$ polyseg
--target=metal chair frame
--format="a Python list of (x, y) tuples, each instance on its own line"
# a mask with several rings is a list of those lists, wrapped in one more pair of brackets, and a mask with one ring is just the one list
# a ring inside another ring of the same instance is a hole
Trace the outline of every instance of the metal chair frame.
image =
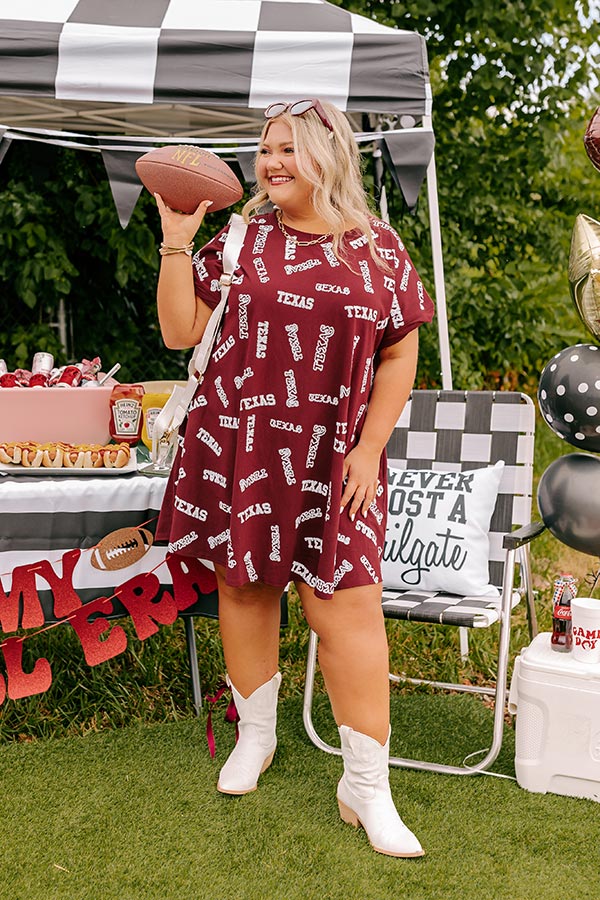
[[(535, 408), (530, 398), (518, 392), (460, 391), (414, 391), (388, 443), (388, 462), (395, 467), (467, 470), (493, 464), (510, 453), (500, 487), (500, 494), (490, 528), (497, 540), (499, 559), (490, 560), (490, 581), (501, 589), (501, 598), (486, 604), (487, 610), (460, 609), (460, 604), (468, 605), (468, 599), (439, 593), (417, 600), (409, 591), (383, 590), (384, 617), (409, 621), (419, 621), (455, 627), (487, 627), (499, 622), (496, 682), (489, 686), (476, 686), (410, 678), (390, 673), (390, 680), (431, 686), (443, 691), (464, 692), (495, 697), (491, 745), (481, 760), (472, 765), (453, 765), (400, 757), (390, 757), (390, 765), (457, 775), (473, 774), (487, 770), (497, 757), (502, 745), (509, 659), (512, 608), (525, 596), (530, 639), (538, 632), (530, 569), (529, 543), (545, 529), (543, 523), (530, 523), (533, 471), (533, 448), (535, 425)], [(308, 651), (303, 713), (304, 726), (310, 739), (320, 750), (341, 756), (341, 750), (325, 741), (318, 735), (312, 718), (318, 637), (311, 629)], [(417, 446), (420, 454), (426, 446), (433, 448), (418, 456), (410, 455)], [(520, 575), (519, 583), (515, 592), (515, 569), (518, 564)], [(469, 459), (468, 444), (477, 448), (473, 458)], [(480, 454), (482, 445), (489, 449), (487, 459)], [(465, 435), (477, 436), (474, 440), (463, 439)], [(464, 427), (455, 427), (463, 417)]]

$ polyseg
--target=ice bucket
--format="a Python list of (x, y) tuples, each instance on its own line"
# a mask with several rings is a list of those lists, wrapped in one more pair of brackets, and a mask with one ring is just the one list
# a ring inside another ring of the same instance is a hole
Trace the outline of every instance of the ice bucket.
[(22, 441), (51, 442), (60, 441), (77, 444), (99, 443), (104, 445), (110, 441), (109, 424), (109, 400), (113, 386), (102, 387), (48, 388), (34, 388), (24, 387), (0, 388), (0, 442), (18, 442)]

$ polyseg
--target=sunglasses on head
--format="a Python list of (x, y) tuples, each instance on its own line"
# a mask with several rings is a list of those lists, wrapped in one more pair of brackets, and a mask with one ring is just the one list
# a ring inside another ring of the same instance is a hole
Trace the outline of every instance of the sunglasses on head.
[(267, 107), (264, 114), (266, 119), (272, 119), (286, 112), (294, 116), (300, 116), (312, 109), (316, 112), (324, 126), (333, 134), (334, 129), (324, 110), (322, 105), (317, 98), (300, 100), (290, 103), (276, 102)]

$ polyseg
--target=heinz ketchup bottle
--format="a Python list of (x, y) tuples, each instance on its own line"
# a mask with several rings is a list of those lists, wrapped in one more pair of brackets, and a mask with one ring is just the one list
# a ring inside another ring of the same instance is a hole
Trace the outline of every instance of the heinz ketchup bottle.
[(134, 446), (140, 439), (142, 427), (142, 398), (144, 394), (144, 387), (140, 384), (120, 384), (114, 386), (110, 398), (110, 421), (109, 428), (112, 439), (118, 443), (124, 442)]

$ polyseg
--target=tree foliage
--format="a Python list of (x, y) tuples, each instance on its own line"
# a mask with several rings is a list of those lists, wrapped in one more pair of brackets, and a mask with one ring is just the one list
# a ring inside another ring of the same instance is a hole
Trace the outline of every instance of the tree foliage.
[[(598, 56), (592, 4), (498, 0), (492, 4), (451, 0), (395, 2), (391, 0), (342, 0), (337, 4), (376, 19), (384, 24), (421, 32), (426, 38), (431, 73), (437, 172), (454, 385), (460, 388), (534, 383), (548, 358), (563, 347), (589, 337), (570, 300), (567, 277), (567, 262), (574, 217), (580, 212), (600, 216), (600, 176), (589, 163), (581, 139), (596, 104), (589, 88), (597, 86)], [(428, 384), (437, 382), (438, 357), (432, 330), (423, 332), (421, 378)], [(406, 215), (398, 224), (408, 244), (425, 248), (426, 211), (423, 202), (413, 223)], [(425, 258), (422, 273), (432, 285), (431, 271)], [(397, 201), (391, 215), (400, 218)]]
[[(498, 0), (493, 4), (448, 0), (333, 0), (342, 6), (391, 26), (420, 31), (427, 41), (433, 91), (433, 116), (453, 374), (455, 387), (535, 385), (546, 359), (565, 346), (589, 338), (570, 301), (566, 271), (572, 226), (579, 211), (600, 218), (600, 174), (589, 164), (582, 142), (585, 126), (597, 104), (590, 90), (598, 64), (592, 4), (563, 0)], [(154, 309), (159, 224), (152, 198), (142, 195), (126, 232), (120, 228), (99, 155), (21, 145), (11, 148), (0, 170), (0, 224), (5, 252), (0, 259), (0, 341), (15, 364), (24, 364), (33, 350), (56, 341), (55, 330), (47, 324), (55, 321), (60, 298), (64, 297), (72, 323), (74, 356), (101, 354), (107, 364), (120, 358), (127, 378), (182, 376), (184, 357), (163, 349)], [(425, 191), (415, 217), (407, 214), (389, 179), (392, 222), (399, 228), (427, 284), (433, 288)], [(419, 383), (440, 385), (436, 328), (423, 328)], [(227, 217), (214, 214), (206, 226), (207, 235)]]
[[(160, 229), (154, 200), (144, 191), (140, 197), (127, 230), (121, 228), (100, 154), (73, 151), (32, 143), (11, 146), (0, 172), (0, 230), (5, 251), (0, 257), (0, 353), (11, 367), (28, 367), (35, 350), (49, 350), (60, 363), (100, 355), (106, 369), (116, 362), (123, 364), (118, 377), (125, 381), (181, 377), (185, 371), (187, 354), (166, 351), (160, 335), (155, 300)], [(68, 330), (68, 357), (61, 345), (56, 328), (62, 297)], [(205, 239), (226, 220), (227, 213), (214, 215), (203, 231)]]

